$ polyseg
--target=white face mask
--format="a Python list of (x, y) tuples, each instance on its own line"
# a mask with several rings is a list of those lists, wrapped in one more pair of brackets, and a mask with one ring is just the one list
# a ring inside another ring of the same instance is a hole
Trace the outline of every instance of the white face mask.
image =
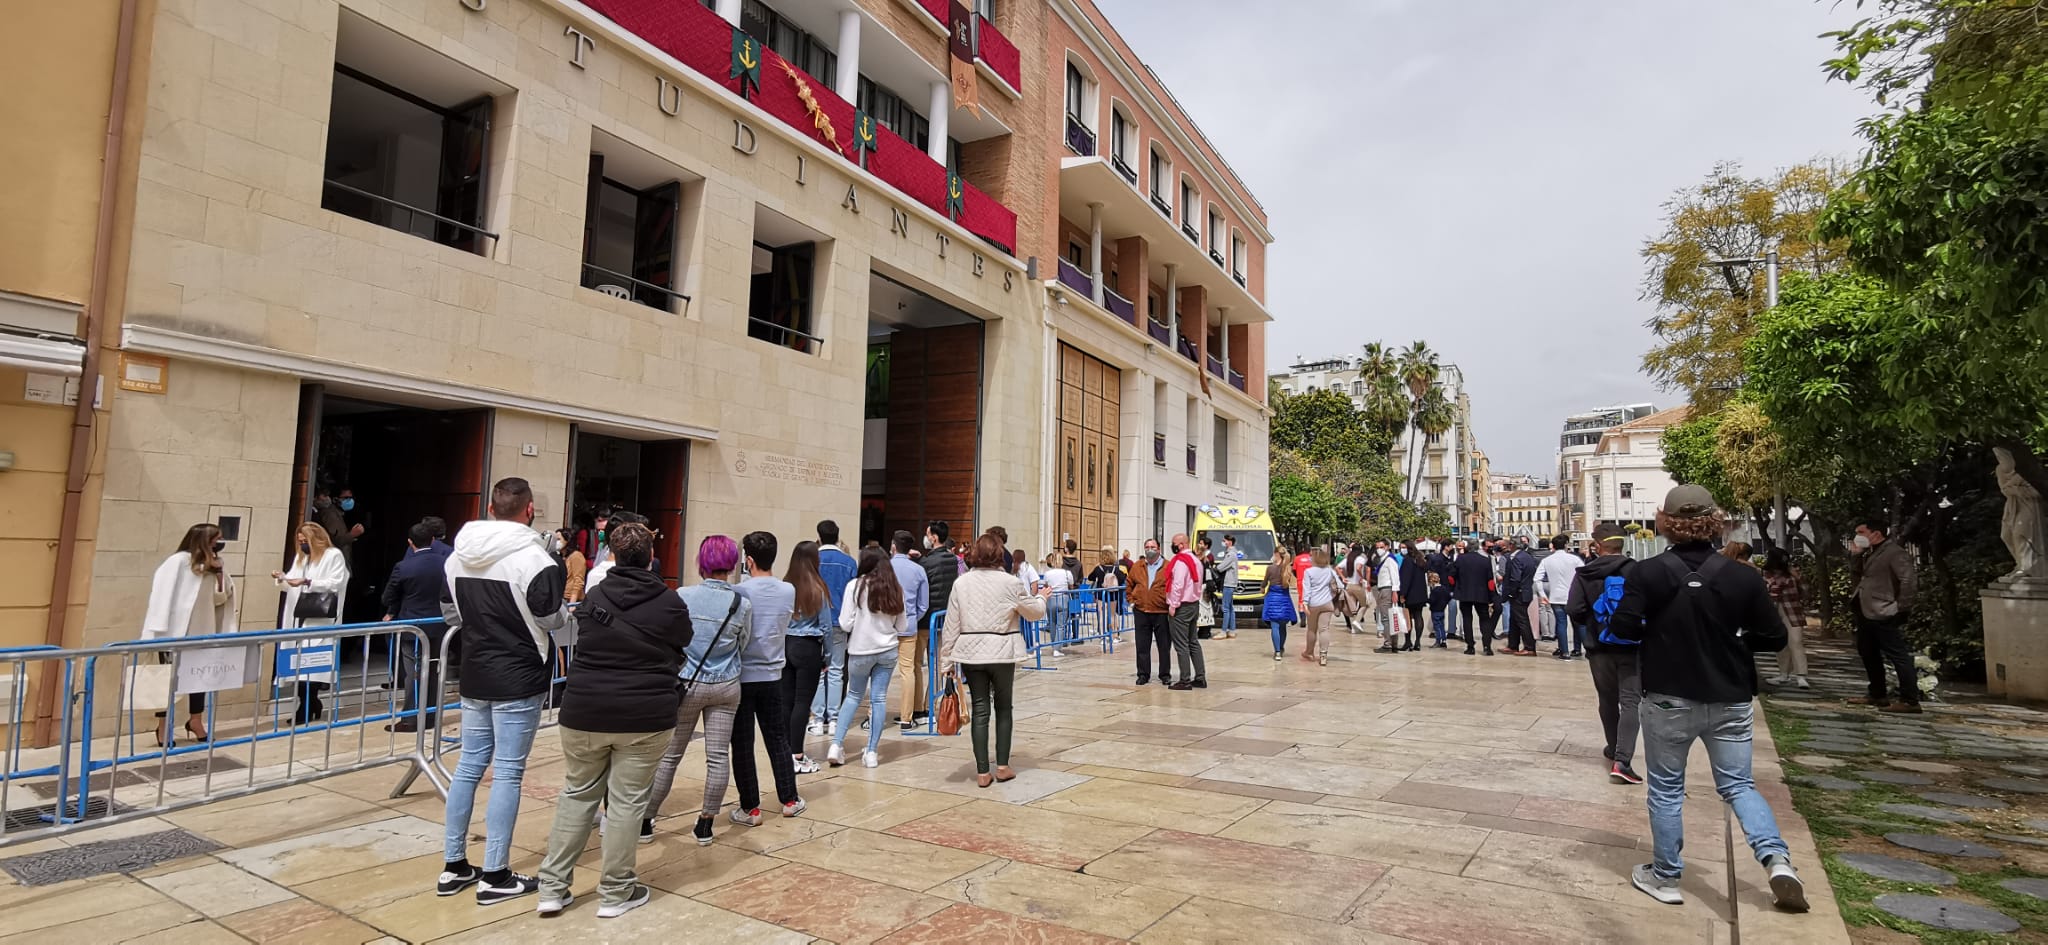
[(1859, 550), (1866, 550), (1871, 547), (1872, 543), (1868, 535), (1859, 534), (1854, 537), (1853, 542), (1854, 546)]

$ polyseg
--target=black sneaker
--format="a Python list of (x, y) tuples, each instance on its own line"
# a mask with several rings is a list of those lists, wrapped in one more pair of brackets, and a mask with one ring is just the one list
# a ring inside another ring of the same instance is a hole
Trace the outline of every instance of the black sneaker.
[(1202, 678), (1197, 678), (1191, 682), (1194, 689), (1207, 689), (1207, 684), (1206, 679)]
[(1136, 679), (1136, 685), (1140, 687), (1148, 685), (1150, 681), (1149, 677), (1141, 676)]
[(1158, 681), (1162, 686), (1170, 688), (1173, 684), (1173, 680), (1169, 677), (1165, 676), (1160, 676)]
[(1195, 688), (1194, 684), (1189, 680), (1170, 684), (1167, 688), (1174, 691), (1187, 691)]
[(1603, 758), (1610, 762), (1614, 761), (1613, 748), (1611, 747), (1604, 747), (1602, 752)]
[(639, 832), (638, 839), (638, 844), (651, 844), (654, 839), (654, 826), (651, 818), (642, 820)]
[(1643, 778), (1639, 775), (1627, 764), (1616, 761), (1610, 769), (1610, 780), (1615, 783), (1637, 785), (1643, 783)]
[(482, 877), (481, 871), (470, 865), (464, 873), (445, 871), (439, 875), (436, 891), (438, 896), (445, 897), (455, 895), (470, 886), (479, 882)]
[(502, 885), (494, 885), (487, 881), (480, 882), (477, 888), (476, 897), (478, 906), (491, 905), (517, 898), (537, 892), (539, 884), (536, 878), (512, 872)]
[(700, 817), (696, 822), (692, 832), (693, 836), (700, 845), (708, 845), (713, 842), (712, 819)]

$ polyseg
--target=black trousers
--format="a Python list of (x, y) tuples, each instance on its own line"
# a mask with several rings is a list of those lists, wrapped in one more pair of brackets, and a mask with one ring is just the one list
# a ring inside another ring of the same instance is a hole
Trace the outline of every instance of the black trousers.
[(1898, 679), (1897, 701), (1917, 705), (1920, 699), (1915, 665), (1903, 633), (1903, 616), (1884, 618), (1867, 618), (1858, 611), (1855, 620), (1855, 635), (1857, 648), (1868, 677), (1868, 696), (1875, 705), (1885, 703), (1887, 696), (1887, 679), (1885, 662), (1889, 662)]
[(1473, 601), (1459, 601), (1463, 616), (1462, 622), (1463, 640), (1468, 651), (1474, 650), (1474, 629), (1478, 629), (1481, 641), (1486, 652), (1491, 653), (1493, 633), (1496, 618), (1491, 615), (1491, 604), (1487, 602)]
[(994, 724), (995, 765), (1008, 766), (1012, 739), (1014, 681), (1016, 670), (1015, 664), (999, 663), (995, 664), (962, 664), (963, 675), (968, 687), (971, 701), (971, 738), (978, 774), (990, 773), (989, 741), (991, 718)]
[(1638, 647), (1611, 645), (1587, 651), (1588, 662), (1596, 689), (1598, 708), (1606, 743), (1607, 757), (1625, 766), (1632, 764), (1639, 733), (1638, 713), (1641, 696)]
[(1532, 652), (1536, 650), (1536, 641), (1527, 601), (1511, 600), (1504, 605), (1509, 611), (1508, 649)]
[(1156, 648), (1157, 677), (1163, 681), (1171, 679), (1171, 665), (1169, 661), (1172, 647), (1167, 614), (1134, 610), (1134, 618), (1137, 677), (1141, 683), (1152, 679), (1151, 663), (1148, 659), (1148, 651)]
[(789, 712), (785, 731), (791, 755), (804, 754), (804, 742), (812, 703), (819, 687), (824, 664), (824, 637), (786, 636), (785, 641), (785, 665), (781, 682), (781, 697)]
[(730, 761), (734, 784), (739, 792), (739, 809), (751, 811), (760, 807), (760, 796), (754, 752), (754, 728), (758, 725), (769, 757), (779, 801), (786, 805), (799, 799), (793, 761), (785, 728), (789, 719), (789, 709), (782, 701), (782, 680), (741, 683), (741, 700), (734, 717)]

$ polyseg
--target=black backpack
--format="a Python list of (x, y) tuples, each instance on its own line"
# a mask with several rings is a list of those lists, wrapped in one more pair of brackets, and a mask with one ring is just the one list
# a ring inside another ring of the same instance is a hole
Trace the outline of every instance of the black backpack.
[[(1701, 626), (1711, 626), (1713, 615), (1707, 607), (1717, 597), (1707, 584), (1707, 579), (1731, 563), (1727, 556), (1714, 552), (1695, 569), (1674, 552), (1659, 556), (1667, 570), (1678, 578), (1679, 584), (1674, 596), (1667, 606), (1674, 606), (1683, 602), (1692, 609)], [(1742, 631), (1738, 629), (1736, 634), (1740, 636)]]

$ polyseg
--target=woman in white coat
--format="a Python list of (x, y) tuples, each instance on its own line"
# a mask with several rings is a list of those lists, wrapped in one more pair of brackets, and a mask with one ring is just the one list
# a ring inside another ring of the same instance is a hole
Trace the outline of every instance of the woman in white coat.
[[(345, 599), (350, 573), (343, 552), (333, 546), (326, 530), (316, 523), (307, 522), (297, 530), (297, 555), (290, 571), (274, 571), (272, 576), (284, 593), (284, 625), (287, 630), (340, 624), (340, 602)], [(297, 675), (298, 707), (294, 718), (295, 724), (305, 724), (323, 718), (324, 712), (318, 692), (332, 684), (338, 653), (328, 650), (331, 655), (324, 671)], [(299, 616), (301, 598), (312, 593), (328, 594), (333, 607), (325, 616)], [(314, 652), (333, 647), (333, 638), (316, 638), (300, 641), (295, 646), (302, 651), (302, 660), (312, 660)]]
[[(220, 529), (210, 522), (191, 526), (176, 551), (163, 561), (153, 575), (142, 628), (142, 639), (171, 639), (233, 632), (237, 629), (238, 587), (224, 568), (220, 555), (225, 546)], [(210, 737), (205, 724), (207, 698), (205, 693), (188, 694), (189, 717), (183, 728), (198, 740), (205, 741)], [(172, 720), (167, 712), (159, 714), (158, 743), (164, 746), (169, 740)], [(171, 662), (168, 654), (159, 654), (160, 662)]]

